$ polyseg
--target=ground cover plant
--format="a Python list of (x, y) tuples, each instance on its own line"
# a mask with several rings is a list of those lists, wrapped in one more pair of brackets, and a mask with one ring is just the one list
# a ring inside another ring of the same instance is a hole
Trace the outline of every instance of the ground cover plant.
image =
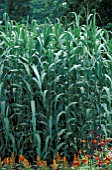
[[(32, 162), (36, 161), (35, 160), (37, 154), (40, 160), (45, 160), (51, 164), (53, 159), (55, 159), (56, 153), (59, 152), (62, 157), (66, 156), (68, 161), (73, 162), (75, 152), (76, 154), (77, 161), (82, 161), (82, 158), (77, 158), (78, 153), (80, 149), (83, 150), (83, 156), (85, 159), (85, 152), (93, 158), (96, 150), (101, 153), (100, 157), (101, 165), (97, 168), (104, 168), (107, 152), (100, 147), (100, 142), (105, 142), (106, 149), (109, 148), (111, 152), (111, 142), (112, 134), (111, 130), (112, 126), (112, 106), (111, 102), (112, 94), (112, 45), (111, 32), (107, 31), (96, 26), (96, 14), (87, 16), (85, 25), (80, 25), (81, 16), (71, 12), (72, 17), (74, 17), (74, 22), (64, 27), (58, 18), (53, 25), (49, 19), (46, 19), (45, 24), (38, 25), (34, 19), (29, 26), (28, 22), (24, 25), (19, 24), (11, 20), (10, 21), (6, 13), (3, 17), (4, 21), (4, 25), (0, 24), (0, 118), (0, 154), (3, 161), (5, 157), (10, 157), (12, 152), (14, 152), (15, 156), (22, 155), (27, 159), (29, 158)], [(111, 166), (111, 159), (107, 168)], [(78, 166), (73, 168), (82, 168)], [(108, 138), (110, 141), (106, 142)]]

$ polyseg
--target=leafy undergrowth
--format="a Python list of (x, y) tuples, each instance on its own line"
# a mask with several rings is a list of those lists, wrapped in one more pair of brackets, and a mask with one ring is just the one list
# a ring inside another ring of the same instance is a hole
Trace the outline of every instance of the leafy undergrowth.
[(81, 140), (82, 145), (83, 143), (83, 148), (88, 145), (88, 149), (86, 150), (82, 150), (80, 149), (77, 154), (74, 154), (72, 162), (68, 161), (66, 156), (61, 157), (59, 153), (60, 152), (57, 152), (55, 157), (52, 162), (52, 164), (48, 164), (46, 160), (42, 161), (38, 155), (37, 154), (36, 159), (33, 165), (30, 163), (28, 159), (21, 155), (19, 155), (18, 163), (15, 163), (15, 160), (14, 153), (12, 153), (11, 157), (9, 157), (5, 158), (2, 162), (2, 159), (0, 159), (0, 168), (1, 170), (4, 169), (9, 170), (13, 169), (22, 170), (37, 170), (35, 169), (42, 170), (51, 170), (49, 169), (56, 170), (60, 170), (58, 169), (66, 170), (70, 169), (77, 170), (77, 169), (82, 170), (90, 170), (111, 170), (112, 168), (112, 148), (107, 147), (110, 146), (111, 146), (111, 139), (109, 138), (105, 139), (101, 139), (99, 144), (97, 139), (92, 140), (92, 147), (90, 147), (86, 140)]

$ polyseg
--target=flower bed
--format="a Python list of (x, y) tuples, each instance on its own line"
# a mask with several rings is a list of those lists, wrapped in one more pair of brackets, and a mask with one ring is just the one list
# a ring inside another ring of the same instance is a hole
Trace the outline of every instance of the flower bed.
[[(50, 170), (48, 169), (56, 170), (61, 169), (65, 170), (72, 169), (74, 170), (79, 169), (79, 170), (84, 169), (99, 170), (107, 170), (105, 169), (111, 170), (112, 168), (112, 148), (108, 148), (108, 146), (112, 144), (110, 144), (111, 140), (109, 138), (105, 139), (101, 139), (99, 143), (97, 139), (92, 140), (92, 145), (93, 143), (94, 148), (94, 152), (92, 155), (90, 151), (92, 151), (93, 149), (89, 147), (89, 143), (88, 146), (88, 150), (82, 150), (80, 149), (77, 154), (74, 154), (74, 157), (72, 162), (70, 162), (68, 161), (66, 156), (61, 157), (59, 153), (60, 152), (57, 152), (55, 157), (53, 160), (51, 165), (48, 165), (46, 160), (40, 160), (40, 158), (37, 154), (37, 156), (33, 166), (28, 159), (21, 155), (19, 155), (19, 158), (18, 163), (15, 163), (15, 160), (14, 153), (12, 153), (11, 157), (8, 157), (3, 160), (0, 158), (0, 169), (4, 169), (8, 170), (11, 169), (15, 169), (34, 170), (38, 169), (41, 170)], [(83, 146), (87, 144), (86, 140), (81, 140), (81, 142), (83, 145)]]

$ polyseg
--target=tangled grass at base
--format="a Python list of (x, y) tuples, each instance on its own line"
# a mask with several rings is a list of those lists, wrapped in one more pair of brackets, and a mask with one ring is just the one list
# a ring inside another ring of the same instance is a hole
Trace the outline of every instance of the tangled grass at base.
[[(30, 170), (37, 170), (35, 169), (42, 170), (51, 170), (49, 169), (55, 170), (59, 170), (59, 169), (63, 170), (67, 170), (71, 169), (76, 170), (81, 170), (85, 169), (92, 170), (111, 170), (112, 168), (112, 148), (108, 148), (108, 146), (111, 141), (108, 137), (106, 140), (102, 139), (101, 140), (99, 144), (98, 141), (99, 140), (93, 140), (92, 143), (96, 150), (94, 152), (93, 157), (89, 151), (90, 147), (89, 146), (87, 151), (81, 150), (79, 150), (77, 156), (75, 153), (72, 162), (69, 163), (66, 156), (62, 157), (60, 156), (59, 152), (57, 152), (55, 157), (53, 160), (51, 165), (48, 165), (46, 160), (42, 161), (41, 161), (39, 156), (37, 154), (36, 159), (33, 163), (33, 166), (24, 156), (20, 155), (19, 156), (19, 160), (17, 164), (15, 161), (14, 153), (11, 154), (11, 157), (6, 158), (2, 161), (0, 157), (0, 168), (1, 170), (4, 169), (9, 170), (13, 169)], [(81, 141), (84, 145), (88, 143), (84, 140), (81, 140)], [(99, 147), (100, 145), (100, 149)]]
[(100, 28), (96, 26), (96, 14), (87, 16), (86, 21), (86, 25), (80, 25), (81, 16), (74, 13), (70, 13), (74, 18), (74, 22), (64, 27), (58, 18), (55, 23), (51, 23), (48, 18), (45, 23), (46, 24), (38, 25), (36, 21), (32, 20), (31, 24), (21, 25), (9, 19), (6, 13), (3, 17), (5, 25), (0, 22), (0, 145), (0, 154), (4, 157), (8, 157), (13, 151), (16, 157), (23, 154), (26, 158), (30, 158), (33, 163), (37, 154), (41, 160), (46, 160), (50, 162), (54, 159), (57, 152), (69, 159), (83, 147), (83, 150), (88, 150), (88, 146), (80, 142), (81, 139), (87, 141), (91, 149), (91, 155), (93, 156), (95, 149), (90, 141), (97, 140), (99, 144), (101, 139), (112, 138), (112, 105), (111, 101), (112, 97), (112, 43), (111, 32)]

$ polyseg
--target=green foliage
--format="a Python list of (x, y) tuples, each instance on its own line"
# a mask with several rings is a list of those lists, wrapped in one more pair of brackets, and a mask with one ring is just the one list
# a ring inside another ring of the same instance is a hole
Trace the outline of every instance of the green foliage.
[(30, 16), (30, 21), (31, 19), (35, 19), (39, 22), (43, 23), (45, 19), (45, 17), (49, 17), (51, 19), (55, 19), (57, 17), (61, 17), (59, 16), (64, 15), (64, 12), (66, 8), (66, 4), (67, 3), (63, 4), (64, 0), (56, 1), (58, 0), (52, 1), (53, 0), (48, 1), (48, 0), (43, 1), (39, 0), (8, 0), (4, 0), (1, 4), (1, 10), (3, 11), (2, 15), (5, 12), (7, 12), (9, 15), (11, 19), (18, 21), (25, 21), (25, 20), (28, 15)]
[(59, 0), (61, 1), (55, 0), (43, 0), (45, 1), (37, 0), (4, 0), (4, 1), (0, 3), (1, 13), (1, 17), (3, 13), (6, 12), (9, 14), (10, 18), (15, 20), (24, 22), (26, 19), (28, 15), (30, 19), (30, 23), (32, 19), (36, 19), (39, 23), (44, 23), (45, 18), (48, 17), (53, 21), (56, 19), (54, 18), (61, 18), (68, 15), (70, 13), (68, 12), (73, 12), (80, 13), (83, 17), (83, 23), (84, 23), (86, 18), (85, 15), (85, 11), (86, 11), (92, 14), (95, 9), (98, 14), (99, 12), (100, 19), (98, 16), (97, 21), (97, 25), (100, 26), (106, 26), (104, 27), (110, 30), (112, 27), (112, 1), (110, 0), (94, 0), (96, 1), (88, 0), (64, 0)]
[[(98, 140), (103, 137), (112, 136), (111, 127), (112, 129), (112, 110), (111, 106), (112, 90), (112, 40), (109, 36), (109, 32), (96, 26), (96, 15), (88, 15), (86, 19), (86, 25), (81, 25), (81, 16), (74, 13), (71, 14), (75, 17), (73, 25), (63, 26), (58, 19), (53, 25), (49, 20), (45, 22), (45, 24), (38, 25), (36, 21), (32, 20), (31, 24), (21, 25), (13, 21), (8, 20), (8, 16), (4, 14), (5, 27), (0, 26), (0, 97), (0, 137), (1, 135), (0, 142), (1, 143), (0, 152), (4, 154), (14, 151), (16, 155), (22, 154), (29, 157), (34, 157), (37, 153), (41, 159), (53, 159), (57, 151), (60, 151), (61, 155), (65, 155), (69, 157), (80, 148), (80, 139), (86, 139), (89, 141), (99, 136)], [(94, 132), (93, 134), (88, 133), (88, 130)]]
[(56, 1), (58, 0), (43, 0), (45, 1), (37, 0), (39, 1), (35, 0), (32, 0), (30, 4), (31, 12), (31, 18), (35, 19), (40, 22), (42, 22), (40, 23), (44, 22), (46, 17), (48, 17), (53, 20), (54, 19), (60, 17), (60, 16), (64, 15), (64, 13), (66, 8), (66, 4), (64, 4), (64, 0)]
[(3, 9), (3, 4), (0, 0), (0, 20), (1, 20), (4, 12)]
[(20, 0), (22, 1), (18, 0), (4, 0), (2, 3), (2, 11), (7, 12), (10, 18), (17, 21), (21, 21), (22, 19), (26, 19), (27, 15), (31, 14), (30, 13), (30, 6), (29, 4), (31, 0)]
[[(89, 0), (67, 0), (67, 3), (68, 7), (66, 13), (67, 15), (70, 12), (76, 11), (74, 12), (78, 13), (82, 11), (83, 16), (85, 16), (84, 13), (84, 9), (90, 13), (93, 13), (94, 9), (95, 9), (98, 14), (99, 14), (100, 18), (97, 18), (97, 25), (102, 26), (106, 27), (104, 28), (109, 28), (109, 31), (112, 27), (110, 24), (111, 22), (112, 24), (112, 0), (93, 0), (95, 1)], [(107, 25), (108, 24), (110, 25)]]

